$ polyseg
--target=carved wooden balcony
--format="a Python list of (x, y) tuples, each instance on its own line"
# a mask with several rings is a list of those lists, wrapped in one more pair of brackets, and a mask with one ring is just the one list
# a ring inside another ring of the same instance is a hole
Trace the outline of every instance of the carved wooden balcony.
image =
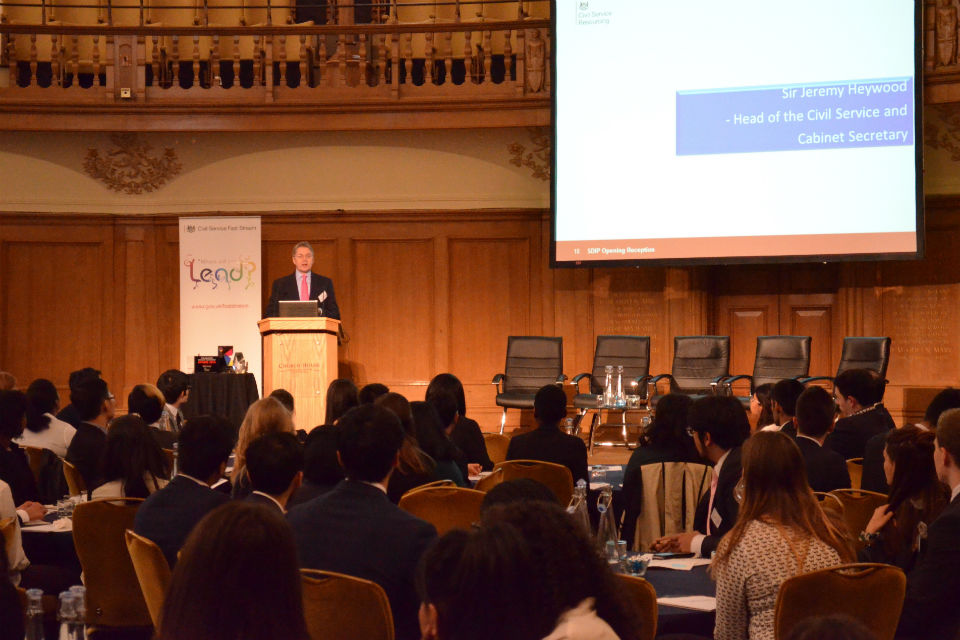
[[(293, 21), (304, 5), (220, 5), (167, 6), (96, 4), (49, 5), (45, 0), (20, 0), (2, 5), (0, 20), (0, 129), (43, 130), (289, 130), (435, 128), (548, 125), (550, 120), (550, 20), (527, 14), (529, 3), (513, 0), (491, 2), (513, 13), (513, 19), (460, 19), (461, 2), (374, 5), (368, 24), (337, 24), (352, 21), (354, 5), (325, 5), (327, 24)], [(403, 21), (416, 6), (430, 11), (425, 20)], [(29, 20), (10, 18), (16, 8), (29, 10)], [(437, 17), (447, 5), (455, 10), (452, 15)]]

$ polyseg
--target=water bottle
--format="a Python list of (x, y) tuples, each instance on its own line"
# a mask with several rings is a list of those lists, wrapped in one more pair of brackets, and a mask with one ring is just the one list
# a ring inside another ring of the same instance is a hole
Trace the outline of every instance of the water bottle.
[(74, 616), (70, 624), (71, 640), (84, 640), (86, 636), (85, 622), (86, 616), (86, 588), (81, 585), (74, 585), (69, 589), (73, 597)]
[(576, 484), (573, 495), (569, 504), (567, 510), (588, 534), (592, 532), (587, 507), (587, 482), (581, 478)]
[(173, 451), (172, 458), (173, 458), (171, 474), (171, 481), (178, 473), (178, 442), (173, 442)]
[(623, 366), (619, 364), (617, 368), (616, 391), (615, 406), (621, 409), (626, 407), (626, 398), (623, 389)]
[(613, 385), (613, 365), (605, 365), (605, 383), (603, 397), (603, 403), (605, 407), (613, 407), (615, 400), (615, 393)]
[(26, 591), (27, 597), (27, 615), (25, 640), (44, 640), (43, 614), (42, 599), (43, 592), (39, 589), (30, 589)]
[(71, 627), (75, 619), (74, 594), (69, 591), (62, 591), (59, 596), (59, 601), (58, 618), (60, 622), (59, 640), (77, 640), (71, 635), (72, 631)]
[(597, 508), (600, 516), (597, 534), (597, 543), (602, 552), (606, 554), (608, 547), (608, 542), (612, 544), (615, 551), (619, 536), (612, 507), (612, 488), (609, 484), (601, 489), (597, 504)]

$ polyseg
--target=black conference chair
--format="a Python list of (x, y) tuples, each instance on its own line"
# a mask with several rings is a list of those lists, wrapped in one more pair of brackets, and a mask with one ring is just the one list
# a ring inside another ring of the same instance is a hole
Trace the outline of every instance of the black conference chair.
[[(625, 393), (644, 397), (646, 393), (646, 381), (649, 377), (650, 347), (650, 338), (646, 336), (602, 335), (597, 337), (592, 372), (579, 374), (571, 380), (579, 389), (573, 400), (574, 407), (579, 411), (575, 421), (578, 428), (587, 410), (595, 410), (589, 430), (588, 447), (592, 453), (595, 432), (600, 420), (598, 401), (604, 390), (606, 365), (612, 366), (616, 376), (618, 366), (624, 366), (622, 381)], [(623, 438), (623, 443), (607, 443), (627, 446), (626, 411), (621, 411), (621, 431)], [(589, 388), (587, 393), (580, 393), (579, 382), (589, 378)]]
[[(784, 379), (800, 378), (808, 375), (809, 371), (812, 338), (808, 336), (758, 336), (753, 374), (732, 376), (722, 381), (724, 392), (730, 392), (732, 384), (739, 380), (750, 379), (750, 393), (762, 384), (775, 383)], [(750, 396), (737, 396), (745, 406), (749, 406)]]
[[(874, 371), (879, 375), (880, 379), (886, 382), (886, 374), (889, 361), (891, 338), (887, 337), (845, 337), (842, 349), (840, 362), (837, 369), (836, 376), (850, 369), (866, 369)], [(825, 376), (800, 378), (800, 382), (805, 384), (816, 381), (833, 381), (835, 377)]]
[[(654, 387), (662, 379), (670, 380), (670, 393), (679, 393), (692, 396), (715, 394), (720, 383), (729, 376), (729, 336), (676, 336), (674, 340), (674, 356), (671, 374), (659, 374), (647, 382)], [(651, 392), (648, 402), (652, 405), (656, 404), (658, 396)]]
[(500, 434), (504, 432), (507, 408), (533, 409), (535, 395), (540, 388), (549, 384), (562, 384), (566, 377), (562, 372), (562, 337), (508, 336), (506, 362), (504, 372), (495, 375), (491, 383), (497, 386), (496, 405), (503, 408), (500, 429)]

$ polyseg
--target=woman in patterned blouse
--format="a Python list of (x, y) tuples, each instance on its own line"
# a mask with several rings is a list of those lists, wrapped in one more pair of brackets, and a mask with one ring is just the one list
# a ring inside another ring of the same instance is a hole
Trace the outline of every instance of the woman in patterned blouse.
[(789, 577), (851, 561), (853, 555), (848, 540), (824, 515), (808, 484), (802, 455), (792, 439), (780, 432), (758, 432), (743, 444), (743, 472), (740, 510), (736, 524), (720, 543), (712, 568), (717, 584), (716, 640), (774, 640), (774, 607), (780, 584)]

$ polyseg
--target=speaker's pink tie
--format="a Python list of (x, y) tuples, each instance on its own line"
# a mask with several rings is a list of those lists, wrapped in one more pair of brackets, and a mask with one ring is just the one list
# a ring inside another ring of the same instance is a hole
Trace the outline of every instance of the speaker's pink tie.
[(309, 298), (309, 291), (307, 283), (307, 278), (305, 274), (300, 276), (301, 280), (300, 293), (300, 301), (307, 301)]

